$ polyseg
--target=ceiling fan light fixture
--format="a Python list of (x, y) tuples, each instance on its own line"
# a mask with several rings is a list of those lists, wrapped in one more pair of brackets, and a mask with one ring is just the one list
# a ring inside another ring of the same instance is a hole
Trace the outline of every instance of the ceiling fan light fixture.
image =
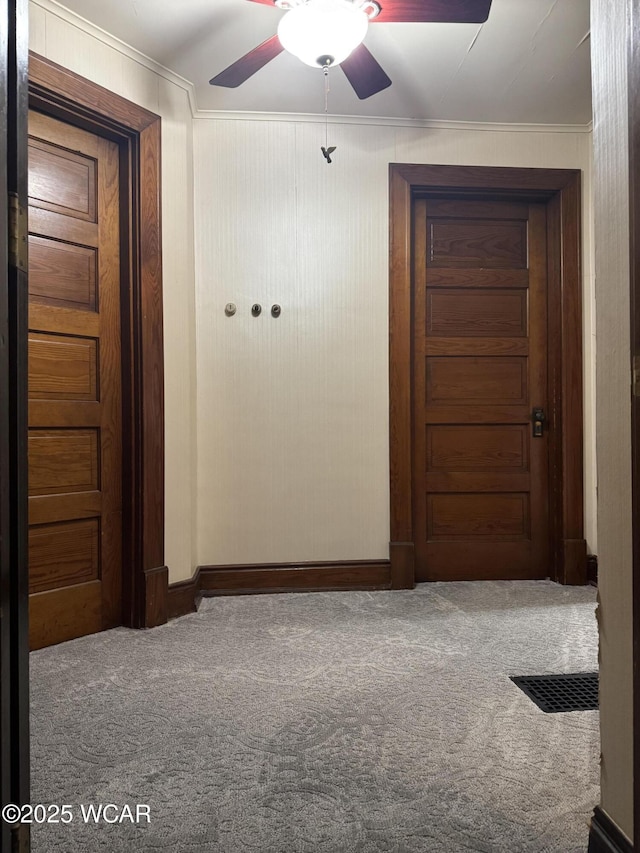
[(306, 64), (315, 67), (340, 64), (362, 43), (367, 32), (369, 20), (369, 15), (360, 4), (349, 0), (309, 0), (290, 9), (282, 18), (278, 27), (278, 36), (283, 47)]

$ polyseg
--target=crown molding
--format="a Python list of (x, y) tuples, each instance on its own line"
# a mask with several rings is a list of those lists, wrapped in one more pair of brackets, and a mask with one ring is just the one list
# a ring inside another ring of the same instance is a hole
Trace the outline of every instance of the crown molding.
[[(255, 112), (249, 111), (223, 111), (198, 109), (195, 87), (193, 83), (74, 12), (55, 0), (29, 0), (32, 4), (47, 11), (124, 55), (187, 92), (193, 118), (197, 120), (238, 121), (263, 121), (297, 123), (324, 123), (327, 119), (324, 114)], [(592, 133), (593, 123), (573, 125), (569, 124), (503, 123), (413, 119), (398, 117), (330, 115), (327, 122), (336, 125), (376, 126), (486, 132), (567, 133)]]
[(198, 109), (194, 115), (195, 120), (296, 122), (300, 123), (326, 123), (341, 125), (360, 125), (421, 128), (447, 130), (468, 130), (490, 132), (591, 133), (593, 129), (592, 123), (576, 125), (564, 124), (508, 123), (477, 122), (427, 119), (413, 119), (398, 117), (337, 115), (294, 113), (277, 113), (242, 111), (222, 111)]

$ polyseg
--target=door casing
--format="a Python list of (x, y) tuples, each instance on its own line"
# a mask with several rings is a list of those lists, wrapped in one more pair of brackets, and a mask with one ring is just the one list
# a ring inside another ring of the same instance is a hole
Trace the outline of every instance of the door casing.
[[(0, 11), (0, 190), (3, 194), (0, 242), (0, 805), (24, 805), (30, 801), (28, 603), (27, 465), (26, 431), (27, 419), (27, 245), (26, 222), (27, 188), (27, 108), (28, 8), (27, 0), (8, 0)], [(0, 820), (0, 849), (26, 853), (30, 847), (30, 826), (25, 823), (11, 824)]]
[(403, 164), (390, 164), (390, 490), (391, 512), (390, 549), (392, 588), (412, 588), (415, 582), (414, 537), (412, 503), (412, 359), (411, 346), (412, 244), (412, 201), (421, 195), (448, 193), (473, 196), (481, 193), (497, 198), (544, 202), (547, 207), (549, 326), (549, 452), (550, 578), (562, 584), (586, 584), (586, 543), (584, 537), (583, 472), (582, 276), (581, 271), (581, 170)]
[(164, 389), (160, 183), (160, 117), (36, 54), (30, 52), (29, 75), (29, 107), (116, 142), (120, 150), (122, 376), (123, 416), (123, 621), (128, 627), (153, 627), (167, 621), (168, 570), (164, 563)]

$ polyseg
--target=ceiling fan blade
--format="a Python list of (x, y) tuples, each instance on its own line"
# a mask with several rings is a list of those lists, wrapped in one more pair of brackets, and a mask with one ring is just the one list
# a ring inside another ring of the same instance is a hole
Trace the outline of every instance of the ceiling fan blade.
[(354, 90), (360, 99), (365, 99), (383, 90), (391, 85), (391, 80), (365, 45), (361, 44), (348, 58), (341, 63), (341, 67)]
[(274, 35), (221, 72), (209, 81), (213, 85), (235, 88), (240, 85), (283, 51), (282, 46), (277, 35)]
[(371, 23), (414, 22), (419, 23), (434, 22), (457, 23), (484, 23), (489, 16), (492, 0), (380, 0), (381, 10), (380, 14), (371, 20)]

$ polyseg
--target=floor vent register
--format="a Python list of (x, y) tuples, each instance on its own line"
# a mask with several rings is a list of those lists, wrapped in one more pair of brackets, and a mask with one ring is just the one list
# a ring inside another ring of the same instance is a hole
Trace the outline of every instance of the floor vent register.
[(594, 710), (598, 710), (598, 672), (593, 672), (581, 673), (528, 676), (514, 676), (510, 678), (544, 713), (551, 713)]

